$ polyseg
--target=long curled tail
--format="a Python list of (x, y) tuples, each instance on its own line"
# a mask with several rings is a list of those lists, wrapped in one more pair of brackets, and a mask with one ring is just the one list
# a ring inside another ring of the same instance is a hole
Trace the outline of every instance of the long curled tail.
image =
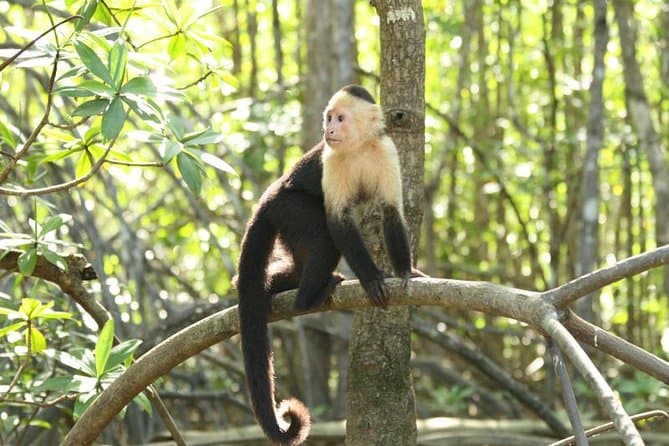
[[(293, 399), (283, 401), (277, 410), (275, 406), (274, 377), (267, 323), (271, 305), (271, 297), (266, 289), (266, 270), (277, 232), (268, 220), (258, 211), (249, 225), (241, 247), (237, 285), (239, 296), (240, 329), (244, 362), (251, 405), (256, 419), (266, 435), (275, 443), (287, 446), (295, 446), (304, 442), (310, 430), (310, 418), (308, 410), (299, 400)], [(286, 418), (290, 424), (285, 428), (280, 427), (279, 420)]]

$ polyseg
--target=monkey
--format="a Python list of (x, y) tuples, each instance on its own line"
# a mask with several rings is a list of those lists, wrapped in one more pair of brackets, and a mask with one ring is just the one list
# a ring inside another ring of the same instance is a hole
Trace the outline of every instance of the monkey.
[(310, 428), (310, 415), (305, 405), (297, 399), (284, 400), (276, 406), (270, 343), (267, 326), (271, 305), (271, 297), (279, 292), (297, 288), (294, 308), (299, 311), (319, 306), (327, 300), (344, 277), (335, 271), (342, 254), (374, 306), (387, 307), (388, 297), (384, 284), (384, 272), (377, 267), (365, 244), (354, 219), (353, 210), (361, 203), (375, 201), (381, 204), (385, 245), (394, 271), (405, 288), (412, 271), (412, 260), (406, 224), (404, 220), (400, 165), (396, 147), (386, 132), (382, 111), (368, 91), (359, 85), (348, 85), (336, 92), (329, 101), (323, 113), (323, 139), (299, 159), (291, 169), (268, 187), (260, 199), (248, 223), (242, 239), (236, 284), (238, 292), (241, 341), (251, 407), (257, 421), (268, 438), (280, 445), (299, 445), (307, 438)]

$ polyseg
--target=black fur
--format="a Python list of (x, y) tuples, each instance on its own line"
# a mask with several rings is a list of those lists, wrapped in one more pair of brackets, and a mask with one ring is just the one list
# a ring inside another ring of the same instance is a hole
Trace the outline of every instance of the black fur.
[[(349, 212), (336, 216), (326, 216), (322, 183), (323, 171), (322, 156), (325, 143), (321, 142), (301, 158), (291, 170), (271, 185), (260, 199), (257, 209), (248, 223), (246, 233), (242, 241), (237, 282), (242, 346), (251, 405), (256, 418), (266, 435), (275, 443), (292, 446), (301, 444), (309, 434), (310, 418), (307, 408), (297, 400), (285, 401), (276, 409), (270, 344), (267, 326), (272, 294), (298, 287), (295, 308), (299, 310), (315, 307), (326, 301), (344, 277), (334, 271), (342, 253), (374, 304), (384, 306), (388, 304), (382, 273), (374, 263)], [(411, 257), (404, 223), (398, 210), (390, 206), (384, 212), (384, 232), (394, 268), (401, 277), (406, 278), (411, 270)], [(343, 89), (352, 95), (373, 103), (371, 95), (361, 87), (350, 86)], [(287, 416), (291, 425), (285, 430), (281, 429), (277, 420)]]
[(376, 103), (373, 97), (364, 87), (357, 85), (348, 85), (340, 89), (346, 92), (353, 96), (366, 101), (367, 102), (374, 104)]

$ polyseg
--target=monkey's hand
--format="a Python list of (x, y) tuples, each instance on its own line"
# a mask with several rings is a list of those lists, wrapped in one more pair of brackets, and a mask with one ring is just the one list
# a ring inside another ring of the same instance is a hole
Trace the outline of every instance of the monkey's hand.
[(361, 282), (361, 284), (365, 290), (369, 298), (375, 306), (386, 308), (388, 305), (389, 299), (385, 288), (383, 276), (373, 280), (366, 282)]

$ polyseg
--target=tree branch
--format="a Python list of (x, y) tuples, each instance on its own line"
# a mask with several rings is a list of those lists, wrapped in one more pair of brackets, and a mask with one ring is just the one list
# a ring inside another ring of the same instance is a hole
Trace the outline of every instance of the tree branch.
[[(595, 389), (601, 404), (608, 412), (627, 444), (639, 444), (640, 435), (611, 389), (573, 337), (558, 319), (558, 309), (555, 302), (563, 302), (560, 296), (567, 296), (572, 301), (591, 292), (595, 282), (603, 286), (625, 276), (621, 271), (644, 271), (642, 264), (647, 268), (669, 263), (669, 248), (662, 248), (621, 262), (616, 266), (595, 272), (559, 288), (542, 293), (517, 289), (490, 283), (428, 278), (412, 279), (406, 289), (402, 289), (399, 278), (387, 280), (390, 305), (426, 305), (447, 307), (463, 310), (473, 310), (511, 318), (527, 323), (539, 331), (552, 337)], [(185, 360), (210, 346), (238, 333), (239, 321), (236, 306), (209, 316), (171, 336), (139, 358), (127, 371), (104, 391), (78, 421), (64, 439), (63, 445), (89, 445), (96, 439), (115, 415), (139, 393), (157, 379)], [(302, 313), (292, 311), (295, 290), (282, 293), (273, 298), (270, 322), (309, 313), (334, 310), (356, 310), (369, 307), (370, 305), (357, 281), (346, 281), (336, 290), (327, 305)], [(608, 351), (615, 351), (625, 346), (618, 337), (610, 335), (606, 337)], [(669, 375), (668, 364), (656, 363), (660, 376)], [(570, 326), (583, 327), (571, 314), (566, 323)], [(596, 341), (593, 347), (600, 348)]]

